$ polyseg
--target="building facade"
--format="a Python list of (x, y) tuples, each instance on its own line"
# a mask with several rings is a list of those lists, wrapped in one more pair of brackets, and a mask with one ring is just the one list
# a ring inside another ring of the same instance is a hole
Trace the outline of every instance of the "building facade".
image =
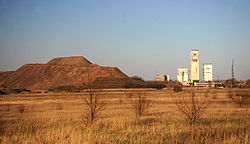
[(167, 80), (167, 76), (163, 74), (159, 75), (156, 75), (155, 78), (156, 81), (166, 81)]
[(188, 69), (186, 68), (178, 68), (177, 79), (177, 81), (182, 82), (188, 82)]
[(205, 82), (209, 81), (213, 81), (213, 75), (212, 68), (212, 64), (203, 64), (203, 81), (207, 81)]
[(168, 74), (166, 77), (166, 81), (170, 81), (170, 76)]
[(190, 53), (190, 80), (192, 83), (195, 82), (199, 82), (199, 50), (191, 50)]

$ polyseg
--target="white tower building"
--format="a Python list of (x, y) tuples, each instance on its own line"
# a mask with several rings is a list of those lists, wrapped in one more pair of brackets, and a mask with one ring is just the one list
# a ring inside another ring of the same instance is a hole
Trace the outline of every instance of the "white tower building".
[(191, 50), (190, 53), (190, 81), (193, 82), (199, 82), (199, 50)]
[(213, 81), (212, 65), (213, 64), (203, 64), (203, 81)]
[(188, 69), (186, 68), (178, 68), (177, 79), (177, 81), (182, 82), (188, 82)]

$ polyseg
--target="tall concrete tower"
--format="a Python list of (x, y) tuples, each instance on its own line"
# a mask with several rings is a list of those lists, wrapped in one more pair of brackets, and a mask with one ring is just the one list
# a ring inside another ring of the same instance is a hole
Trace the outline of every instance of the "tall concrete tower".
[(212, 64), (203, 64), (203, 81), (213, 81), (213, 73), (212, 70), (213, 72), (212, 68)]
[(191, 50), (190, 53), (190, 81), (193, 82), (199, 82), (199, 50)]
[(182, 82), (188, 82), (188, 68), (178, 68), (177, 79), (177, 81)]

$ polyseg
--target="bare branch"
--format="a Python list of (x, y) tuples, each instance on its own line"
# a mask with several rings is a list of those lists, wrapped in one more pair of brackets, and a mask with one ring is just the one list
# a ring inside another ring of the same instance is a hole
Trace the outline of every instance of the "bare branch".
[(208, 90), (204, 93), (204, 97), (197, 97), (195, 92), (192, 90), (190, 91), (186, 91), (175, 93), (173, 95), (172, 91), (170, 94), (179, 111), (182, 113), (189, 122), (190, 126), (191, 125), (195, 123), (199, 120), (201, 119), (201, 118), (208, 106), (211, 102), (211, 100), (208, 95), (209, 95), (209, 90)]
[(238, 107), (242, 107), (244, 105), (248, 106), (248, 105), (250, 102), (250, 93), (246, 92), (240, 92), (229, 90), (228, 93), (228, 97), (236, 104), (240, 106)]
[(92, 74), (87, 67), (86, 71), (87, 77), (87, 88), (85, 92), (87, 93), (82, 96), (84, 102), (86, 106), (86, 114), (85, 116), (86, 120), (86, 124), (92, 125), (92, 124), (98, 120), (99, 113), (105, 109), (106, 102), (105, 104), (104, 98), (101, 94), (101, 89), (98, 89), (94, 87), (93, 83)]
[(143, 91), (137, 91), (133, 93), (126, 93), (126, 94), (130, 100), (131, 104), (130, 110), (131, 108), (135, 113), (137, 121), (138, 119), (139, 121), (140, 117), (146, 114), (148, 109), (152, 106), (152, 104), (150, 100), (145, 96), (145, 92)]

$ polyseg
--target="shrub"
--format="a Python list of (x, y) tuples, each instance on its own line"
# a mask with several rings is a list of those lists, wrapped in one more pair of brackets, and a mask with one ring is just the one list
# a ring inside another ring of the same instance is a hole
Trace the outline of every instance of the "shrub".
[(79, 92), (80, 91), (80, 87), (78, 87), (71, 85), (68, 85), (64, 86), (59, 86), (52, 89), (48, 89), (54, 91), (58, 91), (61, 92), (59, 91), (73, 92)]
[(62, 103), (56, 103), (56, 106), (57, 110), (62, 110), (63, 108)]
[(145, 92), (143, 91), (137, 91), (133, 93), (127, 93), (127, 95), (130, 100), (131, 104), (130, 109), (132, 109), (134, 112), (136, 116), (136, 119), (139, 120), (141, 116), (145, 115), (146, 114), (148, 110), (152, 105), (151, 101), (145, 96)]
[(250, 94), (245, 92), (234, 92), (231, 90), (228, 91), (228, 97), (236, 104), (240, 106), (238, 107), (242, 107), (244, 105), (248, 105), (249, 103)]
[(244, 87), (249, 88), (250, 88), (250, 80), (249, 78), (246, 82), (246, 86)]
[(166, 87), (164, 83), (163, 82), (151, 81), (147, 81), (144, 86), (146, 88), (152, 88), (161, 89), (165, 87)]
[(227, 79), (225, 82), (225, 87), (230, 88), (238, 87), (238, 81), (236, 79), (232, 78), (231, 79)]
[(25, 109), (23, 104), (20, 104), (18, 107), (18, 111), (21, 115), (23, 113)]
[(188, 91), (184, 91), (179, 93), (171, 93), (171, 96), (179, 111), (183, 114), (185, 118), (189, 123), (189, 125), (192, 125), (199, 121), (205, 112), (207, 108), (212, 101), (212, 98), (208, 97), (209, 91), (209, 90), (204, 93), (203, 96), (204, 97), (197, 97), (197, 94), (192, 90)]
[(136, 76), (131, 76), (133, 77), (129, 77), (133, 80), (140, 81), (144, 82), (144, 79), (142, 77)]
[(93, 83), (93, 76), (91, 72), (87, 69), (86, 71), (87, 77), (87, 85), (86, 83), (87, 88), (85, 92), (87, 92), (82, 96), (85, 106), (86, 104), (86, 112), (85, 117), (86, 121), (86, 125), (92, 125), (96, 120), (97, 122), (98, 118), (99, 113), (105, 109), (105, 106), (106, 104), (104, 100), (104, 96), (100, 93), (101, 91), (101, 89), (97, 89)]
[(175, 85), (173, 88), (174, 92), (182, 92), (183, 91), (182, 87), (184, 86), (180, 85)]

